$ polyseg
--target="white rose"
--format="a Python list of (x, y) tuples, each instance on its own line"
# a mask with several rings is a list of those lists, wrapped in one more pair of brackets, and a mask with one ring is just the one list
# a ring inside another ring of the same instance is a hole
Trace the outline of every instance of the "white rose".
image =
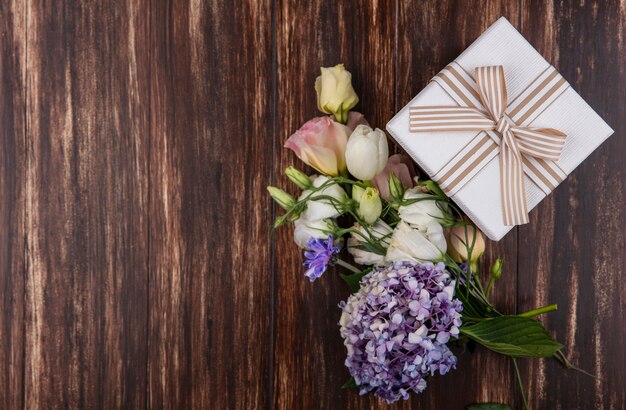
[(382, 255), (357, 248), (357, 247), (366, 243), (364, 236), (365, 237), (380, 240), (379, 243), (383, 248), (387, 248), (391, 241), (391, 236), (393, 229), (383, 221), (379, 219), (375, 224), (368, 228), (370, 234), (361, 226), (355, 223), (354, 227), (358, 230), (359, 233), (352, 233), (350, 238), (347, 241), (349, 253), (353, 256), (355, 262), (362, 265), (376, 265), (384, 263), (384, 255)]
[(411, 260), (423, 263), (436, 261), (441, 258), (442, 254), (446, 252), (446, 243), (442, 227), (437, 223), (431, 223), (425, 226), (425, 229), (417, 229), (413, 228), (405, 222), (401, 221), (396, 227), (391, 238), (391, 242), (384, 260), (390, 262), (394, 262), (402, 260)]
[(383, 171), (387, 163), (389, 155), (387, 140), (384, 132), (378, 128), (374, 130), (370, 127), (366, 125), (359, 125), (352, 133), (348, 141), (346, 148), (346, 162), (349, 172), (355, 177), (361, 180), (370, 180)]
[[(303, 212), (302, 217), (308, 220), (313, 221), (328, 218), (336, 218), (343, 212), (339, 209), (327, 199), (307, 201), (307, 209)], [(345, 202), (348, 198), (346, 193), (338, 184), (334, 183), (325, 188), (315, 192), (308, 190), (303, 191), (298, 200), (302, 200), (307, 197), (328, 196), (332, 197), (340, 202)], [(310, 177), (314, 187), (318, 188), (328, 181), (330, 179), (325, 176), (318, 176), (314, 175)]]
[[(438, 221), (437, 218), (443, 218), (445, 215), (439, 204), (434, 200), (421, 200), (406, 206), (401, 206), (398, 211), (400, 218), (414, 227), (420, 229), (430, 224), (434, 221)], [(405, 191), (404, 200), (407, 200), (423, 198), (432, 198), (432, 195), (419, 192), (417, 192), (418, 186)]]
[(311, 221), (301, 217), (294, 222), (294, 242), (301, 248), (307, 248), (307, 243), (310, 238), (327, 239), (329, 235), (329, 232), (333, 230), (333, 225), (327, 220), (317, 220)]

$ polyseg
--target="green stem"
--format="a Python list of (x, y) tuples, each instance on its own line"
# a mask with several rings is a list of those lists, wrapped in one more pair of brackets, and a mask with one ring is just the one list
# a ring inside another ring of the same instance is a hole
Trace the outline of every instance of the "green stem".
[(556, 304), (553, 304), (546, 306), (528, 311), (520, 314), (518, 314), (518, 316), (523, 317), (532, 317), (545, 313), (557, 310), (557, 306)]
[(354, 266), (340, 259), (337, 259), (335, 262), (336, 264), (345, 268), (355, 273), (358, 273), (362, 271), (360, 270)]
[(512, 358), (516, 374), (516, 377), (522, 398), (524, 406), (525, 409), (528, 410), (529, 408), (527, 400), (525, 395), (524, 388), (519, 369), (515, 358)]
[(488, 300), (491, 291), (495, 282), (495, 277), (492, 275), (490, 275), (490, 276), (486, 290), (485, 295)]

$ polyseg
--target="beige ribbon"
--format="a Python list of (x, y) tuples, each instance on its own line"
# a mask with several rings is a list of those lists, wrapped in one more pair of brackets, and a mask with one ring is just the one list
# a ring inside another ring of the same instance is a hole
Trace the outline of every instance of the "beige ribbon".
[[(410, 132), (467, 131), (484, 131), (500, 145), (500, 174), (504, 225), (517, 225), (528, 223), (528, 212), (524, 178), (525, 172), (534, 180), (544, 181), (551, 190), (560, 181), (553, 163), (560, 157), (567, 134), (551, 128), (534, 128), (520, 125), (530, 117), (535, 117), (549, 105), (568, 85), (554, 69), (546, 70), (522, 95), (522, 99), (513, 107), (509, 107), (503, 67), (499, 66), (478, 67), (475, 71), (475, 80), (470, 78), (457, 66), (447, 66), (438, 76), (455, 100), (467, 106), (410, 106)], [(484, 136), (475, 139), (458, 155), (453, 158), (446, 171), (438, 176), (448, 193), (470, 173), (476, 174), (477, 168), (485, 165), (497, 152), (495, 143)], [(556, 179), (556, 184), (547, 182), (551, 179)], [(495, 139), (493, 131), (497, 132)]]

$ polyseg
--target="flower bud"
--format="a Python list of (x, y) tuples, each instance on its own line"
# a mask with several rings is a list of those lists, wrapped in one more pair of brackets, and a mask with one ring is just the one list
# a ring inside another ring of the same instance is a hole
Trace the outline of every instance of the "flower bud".
[(376, 221), (380, 216), (382, 212), (382, 203), (379, 194), (378, 190), (376, 188), (368, 187), (364, 191), (361, 197), (359, 205), (359, 213), (361, 217), (366, 223), (370, 225), (376, 222)]
[(310, 188), (312, 185), (311, 178), (310, 180), (309, 176), (290, 165), (285, 171), (285, 173), (290, 180), (300, 188), (304, 190)]
[(397, 202), (401, 202), (404, 196), (405, 190), (404, 186), (398, 177), (397, 177), (393, 172), (389, 174), (389, 189), (391, 197)]
[[(468, 262), (475, 265), (484, 252), (485, 248), (485, 242), (482, 233), (477, 228), (472, 225), (461, 225), (453, 227), (450, 231), (447, 238), (448, 240), (448, 252), (451, 258), (457, 263)], [(473, 248), (471, 254), (471, 260), (468, 261), (468, 249), (473, 245)], [(466, 231), (467, 233), (467, 244), (466, 241)]]
[(295, 198), (286, 192), (278, 188), (272, 186), (268, 186), (267, 189), (270, 195), (280, 206), (286, 210), (290, 210), (296, 203)]
[(355, 202), (360, 203), (362, 197), (365, 191), (365, 189), (357, 185), (353, 185), (352, 190), (352, 198)]
[(343, 64), (339, 64), (333, 67), (322, 67), (320, 76), (316, 78), (315, 87), (317, 95), (317, 104), (320, 111), (327, 114), (333, 114), (338, 122), (346, 125), (349, 111), (357, 104), (359, 100), (351, 84), (351, 73), (345, 69)]
[(389, 153), (387, 139), (385, 133), (379, 129), (373, 129), (366, 125), (359, 125), (351, 134), (346, 146), (346, 162), (349, 172), (358, 179), (364, 181), (372, 179), (383, 171), (388, 161)]
[(502, 267), (503, 261), (500, 257), (499, 259), (498, 257), (491, 267), (491, 272), (492, 276), (496, 279), (500, 278), (502, 273)]

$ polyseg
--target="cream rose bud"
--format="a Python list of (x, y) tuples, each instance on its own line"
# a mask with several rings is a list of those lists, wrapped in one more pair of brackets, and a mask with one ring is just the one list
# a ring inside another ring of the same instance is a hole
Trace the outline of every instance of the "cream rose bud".
[(387, 163), (389, 155), (387, 139), (385, 133), (379, 129), (374, 130), (370, 127), (366, 125), (359, 125), (351, 134), (346, 147), (346, 162), (349, 172), (356, 178), (364, 181), (372, 179), (383, 171)]
[(314, 220), (312, 221), (302, 217), (294, 221), (294, 242), (301, 248), (307, 248), (307, 243), (310, 238), (327, 239), (329, 235), (333, 230), (334, 226), (330, 220)]
[[(313, 198), (321, 196), (328, 196), (334, 198), (335, 201), (328, 199), (308, 200), (306, 209), (302, 215), (305, 219), (312, 220), (318, 220), (328, 218), (336, 218), (344, 212), (340, 203), (345, 203), (348, 199), (346, 192), (337, 184), (333, 182), (324, 188), (317, 191), (307, 190), (303, 191), (299, 198), (299, 201), (309, 198)], [(327, 183), (330, 179), (325, 176), (320, 176), (314, 175), (310, 177), (313, 187), (318, 188)]]
[(433, 198), (433, 196), (425, 193), (418, 192), (419, 187), (415, 187), (405, 191), (404, 200), (423, 199), (412, 203), (411, 204), (399, 207), (398, 212), (401, 219), (415, 227), (420, 228), (429, 224), (433, 221), (439, 222), (439, 218), (443, 218), (445, 214), (441, 207), (442, 205), (436, 201), (427, 198)]
[(421, 263), (439, 260), (446, 251), (446, 243), (441, 225), (437, 223), (432, 223), (424, 227), (424, 229), (415, 229), (405, 222), (401, 221), (396, 227), (391, 238), (391, 242), (384, 260), (391, 262), (406, 260), (416, 261)]
[(348, 120), (348, 112), (357, 104), (359, 100), (351, 84), (351, 73), (345, 69), (343, 64), (339, 64), (333, 67), (321, 67), (321, 75), (316, 79), (315, 88), (317, 95), (317, 104), (320, 111), (327, 114), (333, 114), (338, 122), (345, 124)]
[[(447, 236), (448, 252), (452, 259), (457, 263), (466, 262), (470, 262), (474, 266), (485, 250), (485, 241), (482, 232), (472, 225), (468, 225), (466, 226), (456, 226), (451, 229), (450, 230)], [(473, 245), (471, 256), (471, 260), (468, 261), (468, 247)], [(467, 230), (467, 242), (466, 239), (466, 228)]]
[(380, 245), (385, 249), (389, 246), (393, 229), (383, 221), (379, 219), (370, 227), (367, 230), (358, 224), (354, 224), (354, 228), (359, 232), (355, 233), (353, 232), (347, 242), (348, 246), (348, 251), (353, 257), (355, 262), (362, 265), (376, 265), (384, 263), (384, 256), (377, 253), (367, 251), (359, 248), (362, 245), (366, 244), (367, 242), (365, 238), (372, 240), (377, 240)]
[(370, 225), (376, 222), (376, 221), (380, 216), (382, 212), (382, 204), (377, 188), (367, 187), (364, 191), (360, 199), (358, 213), (365, 222)]

